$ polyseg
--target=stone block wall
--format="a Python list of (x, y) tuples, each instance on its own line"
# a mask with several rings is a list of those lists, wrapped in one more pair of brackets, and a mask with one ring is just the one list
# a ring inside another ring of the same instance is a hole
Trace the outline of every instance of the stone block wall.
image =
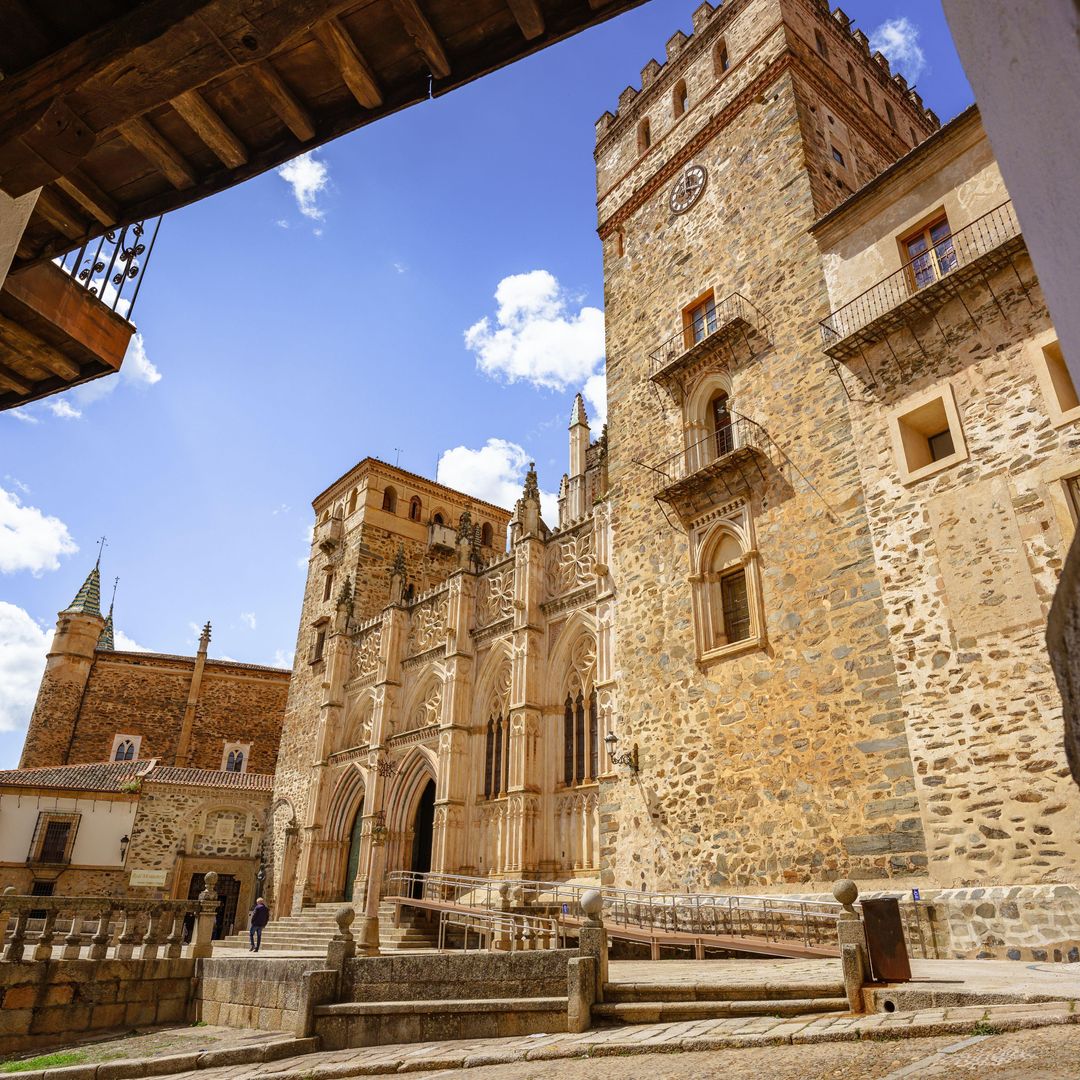
[(558, 997), (567, 994), (567, 972), (570, 959), (578, 954), (576, 950), (561, 949), (500, 953), (483, 951), (417, 955), (400, 955), (357, 958), (348, 963), (345, 973), (344, 1000), (363, 1002), (432, 1000)]
[(283, 959), (267, 958), (253, 964), (248, 958), (215, 957), (201, 961), (193, 990), (193, 1018), (209, 1024), (253, 1028), (263, 1030), (298, 1031), (307, 1012), (303, 996), (305, 973), (325, 968), (323, 958)]
[(75, 1035), (108, 1030), (184, 1022), (190, 1018), (194, 959), (162, 959), (130, 961), (55, 960), (42, 963), (0, 963), (0, 1053), (26, 1050), (51, 1045)]

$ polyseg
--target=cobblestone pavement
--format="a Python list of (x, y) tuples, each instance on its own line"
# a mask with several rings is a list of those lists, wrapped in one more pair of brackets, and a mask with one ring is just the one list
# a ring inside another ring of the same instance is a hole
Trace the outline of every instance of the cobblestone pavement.
[[(857, 1060), (862, 1052), (868, 1060), (881, 1062), (882, 1077), (918, 1059), (906, 1042), (942, 1036), (922, 1057), (990, 1028), (1001, 1031), (1077, 1024), (1080, 1012), (1072, 1001), (1042, 1004), (951, 1008), (858, 1017), (838, 1015), (789, 1019), (766, 1017), (703, 1020), (595, 1029), (581, 1034), (561, 1034), (364, 1048), (311, 1054), (266, 1064), (203, 1069), (181, 1075), (188, 1080), (329, 1080), (336, 1077), (383, 1075), (406, 1072), (426, 1074), (498, 1064), (511, 1066), (505, 1077), (520, 1080), (533, 1076), (601, 1077), (609, 1074), (597, 1071), (603, 1058), (620, 1058), (620, 1069), (610, 1076), (638, 1076), (652, 1080), (665, 1076), (719, 1076), (719, 1071), (681, 1073), (670, 1054), (680, 1052), (697, 1059), (699, 1050), (732, 1051), (732, 1061), (743, 1062), (742, 1053), (769, 1048), (778, 1052), (778, 1060), (791, 1060), (791, 1072), (749, 1070), (738, 1075), (772, 1078), (867, 1077), (865, 1067), (852, 1065), (849, 1072), (798, 1072), (801, 1063), (818, 1060), (824, 1070), (829, 1061)], [(578, 1065), (548, 1073), (540, 1062), (577, 1060)], [(1076, 1056), (1066, 1063), (1074, 1071), (1045, 1074), (1075, 1079), (1080, 1073)], [(641, 1055), (665, 1054), (646, 1063), (632, 1060)]]

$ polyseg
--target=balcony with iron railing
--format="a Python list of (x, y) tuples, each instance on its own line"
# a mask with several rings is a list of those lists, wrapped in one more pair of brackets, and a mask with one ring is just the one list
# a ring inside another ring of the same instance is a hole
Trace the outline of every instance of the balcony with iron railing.
[(862, 346), (881, 340), (893, 331), (935, 311), (961, 288), (975, 280), (988, 284), (987, 274), (1010, 263), (1022, 287), (1023, 283), (1012, 259), (1024, 247), (1021, 232), (1011, 201), (1007, 201), (967, 225), (939, 239), (927, 250), (835, 311), (820, 323), (824, 351), (835, 360), (843, 360), (858, 354)]
[(734, 346), (738, 343), (740, 354), (744, 349), (748, 359), (756, 355), (754, 341), (767, 342), (769, 337), (768, 324), (761, 312), (737, 291), (713, 304), (704, 305), (672, 335), (649, 353), (649, 375), (652, 380), (670, 389), (679, 382), (681, 374), (697, 360), (727, 346), (735, 357)]
[(160, 218), (148, 223), (139, 222), (112, 230), (53, 261), (41, 261), (9, 274), (0, 290), (0, 409), (18, 406), (89, 380), (116, 372), (121, 366), (133, 331), (132, 313), (160, 223)]
[(672, 507), (682, 517), (704, 508), (708, 503), (730, 498), (746, 491), (757, 479), (766, 480), (770, 468), (780, 468), (787, 460), (766, 430), (757, 422), (736, 413), (729, 413), (730, 420), (676, 453), (656, 463), (637, 462), (652, 473), (651, 495)]

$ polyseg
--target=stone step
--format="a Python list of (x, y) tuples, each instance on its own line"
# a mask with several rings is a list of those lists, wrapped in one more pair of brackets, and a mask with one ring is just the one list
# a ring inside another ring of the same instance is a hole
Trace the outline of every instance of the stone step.
[(793, 984), (764, 983), (727, 986), (710, 983), (669, 984), (661, 983), (607, 983), (604, 989), (605, 1003), (712, 1001), (773, 1001), (841, 998), (846, 995), (841, 981), (829, 982)]
[(594, 1018), (627, 1024), (641, 1024), (741, 1017), (767, 1016), (786, 1017), (824, 1013), (847, 1012), (848, 1006), (847, 998), (809, 998), (805, 999), (683, 1001), (611, 1002), (595, 1003), (592, 1008)]

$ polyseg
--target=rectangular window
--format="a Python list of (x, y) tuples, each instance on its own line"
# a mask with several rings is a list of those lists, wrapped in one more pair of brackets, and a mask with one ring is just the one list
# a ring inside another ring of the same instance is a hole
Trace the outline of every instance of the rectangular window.
[(312, 661), (313, 663), (321, 661), (324, 655), (326, 636), (326, 631), (324, 627), (321, 627), (316, 630), (313, 648)]
[(951, 387), (946, 385), (917, 394), (894, 412), (891, 417), (892, 439), (900, 468), (902, 482), (909, 483), (940, 471), (967, 458), (967, 449)]
[(329, 600), (331, 596), (333, 581), (333, 573), (326, 573), (324, 580), (323, 601)]
[(744, 640), (750, 636), (750, 615), (745, 570), (740, 568), (722, 576), (720, 580), (722, 615), (725, 635), (728, 643)]
[(1069, 508), (1074, 524), (1080, 524), (1080, 475), (1074, 475), (1063, 480), (1067, 500)]
[(846, 167), (846, 163), (843, 154), (835, 147), (831, 147), (833, 159), (842, 167)]
[(901, 242), (906, 256), (910, 280), (916, 289), (921, 289), (953, 270), (957, 264), (951, 229), (946, 217), (943, 215), (934, 221), (903, 238)]
[[(30, 895), (40, 897), (50, 897), (54, 895), (55, 886), (55, 882), (49, 881), (33, 881), (31, 887)], [(47, 912), (43, 909), (32, 909), (29, 913), (29, 919), (45, 919)]]
[(717, 328), (716, 310), (714, 297), (711, 293), (684, 310), (684, 323), (687, 348), (703, 340), (715, 332)]
[(936, 434), (928, 436), (927, 440), (931, 459), (934, 463), (952, 455), (955, 451), (951, 432), (948, 428)]

